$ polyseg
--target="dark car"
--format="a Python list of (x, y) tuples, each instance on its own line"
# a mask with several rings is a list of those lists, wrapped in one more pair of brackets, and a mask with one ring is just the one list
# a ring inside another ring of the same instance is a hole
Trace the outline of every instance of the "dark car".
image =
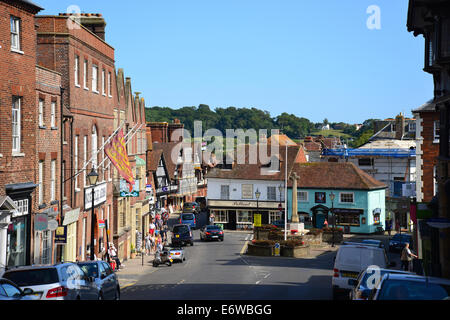
[(27, 288), (23, 290), (18, 287), (15, 283), (6, 279), (0, 278), (0, 300), (14, 301), (19, 300), (37, 300), (38, 298), (34, 295), (34, 291), (31, 289)]
[(98, 295), (101, 300), (120, 300), (120, 287), (118, 279), (116, 275), (109, 265), (104, 261), (87, 261), (85, 262), (77, 262), (78, 265), (84, 272), (88, 277), (92, 277), (98, 289), (99, 294)]
[(177, 224), (179, 225), (174, 225), (172, 231), (173, 234), (172, 239), (172, 247), (174, 247), (181, 246), (185, 244), (189, 244), (192, 246), (194, 245), (194, 241), (191, 229), (189, 225), (183, 224)]
[(199, 204), (196, 202), (186, 202), (188, 203), (184, 203), (183, 208), (183, 212), (189, 213), (193, 213), (197, 214), (200, 213), (200, 204)]
[(200, 231), (200, 240), (204, 241), (207, 240), (217, 240), (224, 241), (224, 233), (220, 227), (215, 225), (207, 225), (209, 226), (204, 226)]
[(412, 236), (407, 234), (395, 234), (391, 240), (389, 242), (389, 251), (395, 251), (402, 250), (404, 247), (406, 243), (412, 244)]

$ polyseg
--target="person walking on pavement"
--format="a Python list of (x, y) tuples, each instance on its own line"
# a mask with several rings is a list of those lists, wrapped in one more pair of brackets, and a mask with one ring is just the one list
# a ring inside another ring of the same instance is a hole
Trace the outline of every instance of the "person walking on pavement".
[(154, 236), (155, 232), (156, 226), (154, 223), (153, 218), (149, 226), (149, 232), (151, 236)]
[(151, 249), (152, 249), (150, 233), (147, 233), (146, 237), (145, 238), (145, 244), (146, 254), (147, 256), (151, 254)]
[(209, 221), (210, 225), (214, 225), (214, 222), (215, 218), (213, 213), (211, 213), (209, 219)]
[(386, 223), (386, 229), (390, 238), (391, 235), (392, 223), (392, 221), (391, 220), (387, 220)]
[(328, 223), (327, 219), (325, 219), (324, 224), (324, 228), (328, 228)]
[(419, 257), (414, 254), (411, 251), (409, 247), (409, 243), (406, 243), (405, 246), (402, 251), (401, 256), (401, 266), (404, 271), (410, 271), (410, 265), (413, 257), (417, 259)]

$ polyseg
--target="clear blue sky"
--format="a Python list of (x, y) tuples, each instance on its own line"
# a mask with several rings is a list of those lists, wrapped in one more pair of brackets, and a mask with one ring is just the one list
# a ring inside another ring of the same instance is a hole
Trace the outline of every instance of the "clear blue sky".
[[(367, 119), (392, 117), (401, 112), (410, 115), (412, 110), (433, 97), (433, 77), (423, 72), (424, 56), (424, 42), (422, 37), (415, 38), (406, 28), (408, 0), (165, 0), (97, 1), (75, 0), (34, 0), (46, 10), (40, 14), (56, 14), (67, 11), (69, 5), (77, 5), (84, 13), (103, 13), (107, 23), (106, 40), (116, 49), (116, 68), (123, 68), (132, 79), (133, 90), (142, 92), (148, 107), (157, 106), (177, 108), (207, 104), (212, 108), (233, 106), (268, 110), (273, 117), (285, 112), (319, 122), (326, 118), (331, 122), (359, 123)], [(365, 12), (370, 5), (377, 5), (381, 10), (381, 30), (369, 30), (366, 25), (369, 15)]]

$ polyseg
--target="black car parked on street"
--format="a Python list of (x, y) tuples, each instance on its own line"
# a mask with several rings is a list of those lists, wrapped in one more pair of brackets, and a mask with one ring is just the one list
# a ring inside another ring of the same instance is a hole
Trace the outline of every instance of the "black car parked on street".
[(173, 233), (172, 240), (172, 247), (174, 247), (181, 246), (185, 244), (189, 244), (192, 246), (194, 245), (194, 241), (192, 232), (190, 226), (185, 224), (178, 224), (173, 226), (172, 233)]

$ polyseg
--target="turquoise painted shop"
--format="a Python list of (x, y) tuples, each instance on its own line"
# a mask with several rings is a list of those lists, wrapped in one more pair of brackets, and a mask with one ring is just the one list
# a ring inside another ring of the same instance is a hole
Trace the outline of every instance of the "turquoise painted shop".
[(334, 226), (333, 211), (336, 221), (336, 226), (344, 229), (346, 233), (355, 233), (368, 234), (375, 233), (380, 226), (385, 228), (385, 193), (387, 186), (369, 175), (352, 163), (318, 162), (320, 163), (306, 163), (296, 165), (292, 170), (288, 184), (288, 220), (292, 218), (294, 184), (293, 179), (297, 179), (297, 211), (301, 222), (305, 223), (305, 228), (324, 228), (326, 219), (329, 227)]

